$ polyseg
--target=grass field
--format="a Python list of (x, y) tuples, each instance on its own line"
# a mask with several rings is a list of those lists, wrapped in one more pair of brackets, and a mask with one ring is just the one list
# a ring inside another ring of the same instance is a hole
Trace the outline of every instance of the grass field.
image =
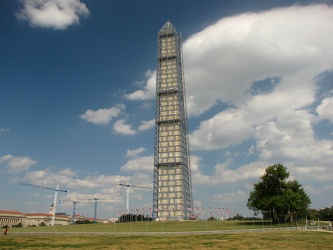
[(49, 235), (51, 234), (43, 235), (9, 235), (0, 237), (0, 249), (4, 250), (17, 249), (88, 249), (135, 249), (170, 249), (174, 250), (179, 249), (312, 249), (333, 249), (333, 234), (325, 232), (297, 231), (278, 231), (276, 232), (259, 232), (224, 234), (174, 235), (146, 235), (140, 236), (136, 235), (127, 236), (123, 235), (119, 236), (95, 235)]
[(230, 230), (256, 229), (271, 228), (284, 228), (289, 227), (304, 226), (304, 222), (299, 222), (296, 226), (296, 223), (278, 224), (273, 224), (269, 221), (238, 221), (228, 220), (226, 221), (189, 221), (147, 222), (116, 223), (96, 224), (57, 226), (52, 227), (48, 226), (16, 228), (10, 228), (10, 232), (177, 232), (200, 231)]
[[(290, 224), (273, 225), (269, 223), (246, 221), (187, 221), (183, 222), (142, 222), (98, 224), (45, 227), (13, 228), (9, 228), (9, 235), (0, 235), (0, 250), (21, 249), (123, 249), (129, 250), (137, 249), (227, 249), (333, 249), (333, 233), (320, 231), (312, 231), (290, 230)], [(303, 225), (298, 225), (301, 229)]]

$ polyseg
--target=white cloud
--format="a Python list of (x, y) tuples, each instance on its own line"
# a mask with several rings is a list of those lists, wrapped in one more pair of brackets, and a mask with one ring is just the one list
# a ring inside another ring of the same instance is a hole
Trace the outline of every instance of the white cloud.
[(241, 191), (237, 191), (232, 193), (228, 193), (218, 194), (213, 196), (214, 200), (218, 201), (219, 202), (223, 202), (223, 204), (228, 203), (234, 203), (238, 201), (242, 201), (246, 199), (248, 195), (245, 192)]
[[(62, 169), (56, 172), (53, 168), (47, 168), (47, 169), (28, 172), (20, 181), (26, 183), (31, 183), (37, 186), (44, 186), (54, 188), (58, 185), (60, 190), (70, 190), (69, 194), (62, 193), (58, 194), (58, 199), (69, 201), (59, 204), (59, 207), (68, 208), (68, 211), (72, 211), (72, 208), (74, 199), (84, 201), (84, 203), (80, 203), (80, 213), (91, 214), (91, 211), (83, 210), (82, 206), (93, 207), (92, 204), (88, 205), (88, 200), (96, 196), (112, 202), (112, 207), (118, 206), (124, 203), (122, 190), (120, 190), (117, 185), (120, 182), (126, 182), (131, 178), (118, 175), (109, 176), (103, 175), (99, 175), (92, 173), (84, 173), (84, 177), (81, 177), (82, 173), (73, 170), (69, 168)], [(44, 194), (48, 200), (53, 201), (53, 193), (45, 191)], [(37, 189), (32, 188), (30, 193), (36, 192)], [(40, 203), (37, 208), (35, 207), (34, 211), (40, 209)], [(109, 214), (110, 207), (105, 211), (109, 211), (105, 214)], [(99, 208), (99, 212), (103, 209)], [(43, 192), (39, 191), (37, 192), (41, 193)]]
[(231, 145), (239, 144), (246, 140), (254, 135), (254, 130), (249, 122), (246, 121), (246, 117), (244, 117), (244, 114), (241, 110), (229, 109), (224, 111), (205, 121), (201, 122), (199, 128), (193, 132), (190, 136), (191, 149), (198, 149), (209, 150), (221, 148), (225, 148)]
[(294, 167), (293, 172), (296, 174), (294, 175), (298, 175), (298, 179), (300, 178), (304, 179), (305, 178), (318, 181), (331, 181), (333, 180), (332, 165), (327, 166), (323, 165), (313, 165), (310, 167), (306, 165), (304, 166), (301, 165), (301, 166)]
[(146, 151), (146, 149), (142, 147), (139, 148), (134, 150), (129, 150), (128, 148), (126, 155), (126, 157), (135, 157), (145, 151)]
[(156, 91), (156, 71), (147, 71), (146, 73), (146, 77), (148, 78), (143, 90), (139, 90), (129, 94), (125, 94), (124, 97), (129, 100), (133, 101), (138, 100), (151, 100), (155, 99)]
[(151, 119), (153, 120), (144, 121), (143, 120), (138, 128), (139, 131), (144, 131), (154, 127), (155, 125), (155, 119)]
[(260, 152), (260, 158), (267, 161), (274, 162), (296, 162), (300, 166), (305, 166), (312, 167), (317, 165), (330, 166), (333, 164), (333, 141), (327, 140), (320, 140), (316, 139), (311, 122), (315, 119), (308, 111), (300, 110), (298, 111), (288, 111), (278, 116), (275, 121), (272, 121), (256, 127), (256, 131), (257, 151)]
[(192, 183), (197, 184), (209, 184), (211, 183), (210, 176), (204, 175), (202, 168), (206, 166), (202, 166), (201, 163), (202, 158), (198, 156), (194, 155), (191, 155), (191, 173)]
[(154, 161), (153, 156), (146, 156), (144, 157), (138, 157), (128, 161), (126, 164), (121, 167), (121, 171), (128, 172), (146, 172), (150, 174), (154, 173), (153, 172)]
[(215, 169), (215, 174), (213, 182), (217, 184), (228, 183), (237, 183), (241, 182), (245, 185), (245, 181), (258, 179), (257, 178), (260, 176), (264, 174), (264, 170), (268, 165), (267, 163), (261, 162), (250, 163), (242, 166), (236, 169), (232, 169), (228, 168), (232, 163), (232, 160), (228, 160), (225, 162), (216, 164)]
[(136, 131), (131, 128), (131, 125), (127, 124), (125, 124), (125, 120), (124, 119), (120, 119), (114, 123), (113, 126), (113, 131), (116, 133), (126, 135), (133, 135), (137, 133)]
[(242, 185), (247, 185), (247, 182), (256, 180), (260, 176), (264, 174), (264, 169), (270, 164), (267, 162), (259, 161), (243, 165), (235, 169), (231, 169), (231, 165), (233, 164), (233, 160), (231, 158), (222, 163), (217, 163), (214, 168), (214, 173), (210, 175), (206, 175), (204, 169), (208, 167), (201, 164), (202, 158), (195, 155), (191, 155), (191, 170), (192, 182), (195, 184), (203, 184), (210, 185), (214, 186), (223, 184), (242, 183)]
[(333, 97), (330, 97), (323, 99), (320, 105), (318, 106), (317, 106), (316, 110), (320, 119), (326, 119), (333, 123)]
[(90, 14), (88, 9), (85, 4), (80, 2), (80, 0), (22, 0), (24, 7), (18, 11), (16, 15), (18, 19), (26, 21), (33, 27), (52, 28), (55, 30), (62, 30), (67, 28), (68, 26), (79, 23), (80, 16), (86, 16)]
[(126, 106), (123, 104), (119, 104), (114, 107), (107, 109), (99, 109), (95, 111), (88, 109), (84, 114), (80, 115), (80, 118), (89, 122), (96, 124), (106, 125), (113, 119), (111, 118), (117, 117), (125, 110)]
[[(131, 175), (127, 183), (131, 184), (132, 185), (137, 185), (143, 187), (152, 187), (153, 174), (154, 162), (154, 157), (152, 156), (145, 156), (141, 157), (135, 157), (135, 158), (128, 161), (127, 161), (125, 165), (121, 166), (120, 171), (130, 173)], [(141, 193), (147, 195), (147, 190), (149, 189), (142, 189), (138, 188), (140, 189), (131, 189), (130, 192), (135, 192), (136, 199), (141, 199), (142, 197), (140, 198)]]
[(60, 186), (60, 189), (77, 189), (82, 191), (80, 192), (88, 192), (90, 188), (90, 190), (95, 189), (108, 188), (113, 185), (115, 188), (119, 181), (125, 180), (129, 179), (127, 177), (119, 176), (120, 175), (109, 176), (92, 174), (92, 173), (86, 174), (84, 178), (81, 179), (80, 172), (67, 168), (56, 171), (52, 168), (47, 168), (47, 169), (32, 171), (29, 172), (23, 177), (22, 182), (29, 183), (33, 183), (36, 185), (47, 186), (52, 187), (58, 185)]
[[(309, 6), (295, 6), (287, 8), (282, 8), (256, 13), (249, 13), (222, 19), (218, 22), (195, 34), (185, 41), (184, 45), (185, 71), (187, 86), (189, 114), (201, 114), (214, 105), (217, 100), (237, 106), (244, 105), (253, 97), (246, 94), (251, 87), (253, 82), (271, 77), (277, 77), (282, 78), (277, 90), (282, 98), (283, 105), (293, 104), (293, 106), (311, 103), (314, 99), (314, 92), (309, 90), (314, 89), (313, 79), (328, 68), (332, 68), (332, 47), (331, 40), (333, 32), (328, 23), (332, 21), (332, 8), (326, 5), (311, 5)], [(307, 95), (298, 94), (298, 98), (294, 98), (299, 90)], [(270, 105), (269, 98), (266, 103), (260, 103)]]
[(5, 165), (9, 173), (17, 173), (29, 170), (29, 168), (37, 163), (36, 161), (26, 156), (17, 157), (10, 155), (5, 155), (0, 157), (0, 165)]

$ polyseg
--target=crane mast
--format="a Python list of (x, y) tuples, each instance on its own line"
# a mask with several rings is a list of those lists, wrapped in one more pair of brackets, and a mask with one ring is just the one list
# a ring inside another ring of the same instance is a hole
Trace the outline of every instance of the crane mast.
[(63, 190), (59, 189), (59, 185), (56, 186), (56, 188), (49, 187), (45, 186), (41, 186), (27, 183), (21, 183), (19, 184), (28, 186), (32, 187), (35, 187), (43, 189), (51, 190), (55, 191), (53, 206), (52, 215), (51, 226), (54, 226), (55, 216), (56, 212), (56, 208), (58, 192), (66, 192), (68, 195), (69, 191), (70, 190)]
[(77, 203), (81, 202), (79, 201), (74, 198), (73, 200), (59, 200), (59, 203), (68, 202), (73, 202), (73, 206), (72, 219), (72, 224), (76, 223), (75, 222), (76, 208), (76, 203)]
[(86, 200), (78, 200), (75, 198), (72, 200), (59, 200), (59, 203), (66, 202), (73, 202), (73, 210), (72, 221), (73, 225), (75, 223), (76, 207), (76, 203), (87, 202), (95, 201), (94, 202), (94, 223), (97, 223), (97, 201), (100, 200), (100, 202), (111, 202), (114, 200), (105, 200), (101, 198), (98, 198), (96, 194), (94, 197)]
[(133, 187), (136, 188), (148, 189), (152, 189), (152, 187), (141, 186), (137, 185), (132, 185), (127, 183), (127, 184), (118, 183), (118, 186), (123, 186), (127, 188), (127, 196), (126, 194), (127, 199), (125, 200), (127, 200), (126, 207), (127, 212), (129, 212), (129, 188)]

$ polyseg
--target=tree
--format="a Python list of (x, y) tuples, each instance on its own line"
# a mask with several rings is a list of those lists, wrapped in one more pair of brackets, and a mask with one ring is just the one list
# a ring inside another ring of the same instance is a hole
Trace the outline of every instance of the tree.
[(254, 185), (254, 189), (250, 194), (247, 205), (248, 208), (256, 212), (260, 211), (265, 216), (269, 216), (272, 221), (283, 220), (288, 218), (292, 221), (294, 217), (301, 216), (305, 216), (308, 211), (311, 200), (305, 192), (301, 184), (296, 181), (286, 181), (289, 176), (289, 173), (283, 165), (279, 164), (275, 164), (266, 168), (264, 175), (260, 177), (260, 181)]

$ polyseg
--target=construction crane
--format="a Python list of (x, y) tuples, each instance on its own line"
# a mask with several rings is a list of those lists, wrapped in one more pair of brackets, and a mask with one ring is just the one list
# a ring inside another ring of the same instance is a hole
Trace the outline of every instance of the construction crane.
[(51, 190), (55, 191), (53, 206), (52, 215), (51, 226), (54, 226), (54, 222), (55, 218), (56, 208), (58, 192), (66, 192), (68, 195), (69, 191), (70, 190), (61, 190), (59, 189), (59, 185), (56, 186), (56, 188), (53, 188), (44, 186), (40, 186), (27, 183), (20, 183), (21, 185), (32, 186), (30, 187), (35, 187), (43, 189)]
[(134, 188), (152, 189), (152, 187), (148, 187), (142, 186), (137, 185), (125, 184), (118, 183), (118, 186), (122, 186), (127, 187), (127, 202), (126, 209), (128, 213), (129, 211), (129, 188), (133, 187)]
[(72, 220), (72, 224), (76, 223), (75, 222), (76, 208), (76, 203), (78, 203), (81, 201), (76, 200), (75, 196), (73, 200), (59, 200), (59, 203), (68, 202), (73, 202), (73, 207)]
[(94, 201), (95, 205), (94, 206), (94, 223), (97, 223), (97, 219), (96, 221), (97, 215), (97, 201), (100, 200), (100, 202), (113, 202), (113, 200), (105, 200), (101, 198), (98, 198), (96, 194), (95, 194), (93, 198), (87, 200), (92, 201)]
[(75, 198), (72, 200), (59, 200), (59, 203), (66, 202), (73, 202), (73, 208), (72, 223), (75, 223), (76, 207), (76, 203), (89, 202), (90, 202), (94, 201), (95, 205), (94, 206), (94, 223), (97, 223), (97, 201), (99, 200), (101, 202), (113, 202), (113, 200), (107, 200), (97, 197), (97, 195), (94, 195), (94, 197), (86, 200), (78, 200)]

